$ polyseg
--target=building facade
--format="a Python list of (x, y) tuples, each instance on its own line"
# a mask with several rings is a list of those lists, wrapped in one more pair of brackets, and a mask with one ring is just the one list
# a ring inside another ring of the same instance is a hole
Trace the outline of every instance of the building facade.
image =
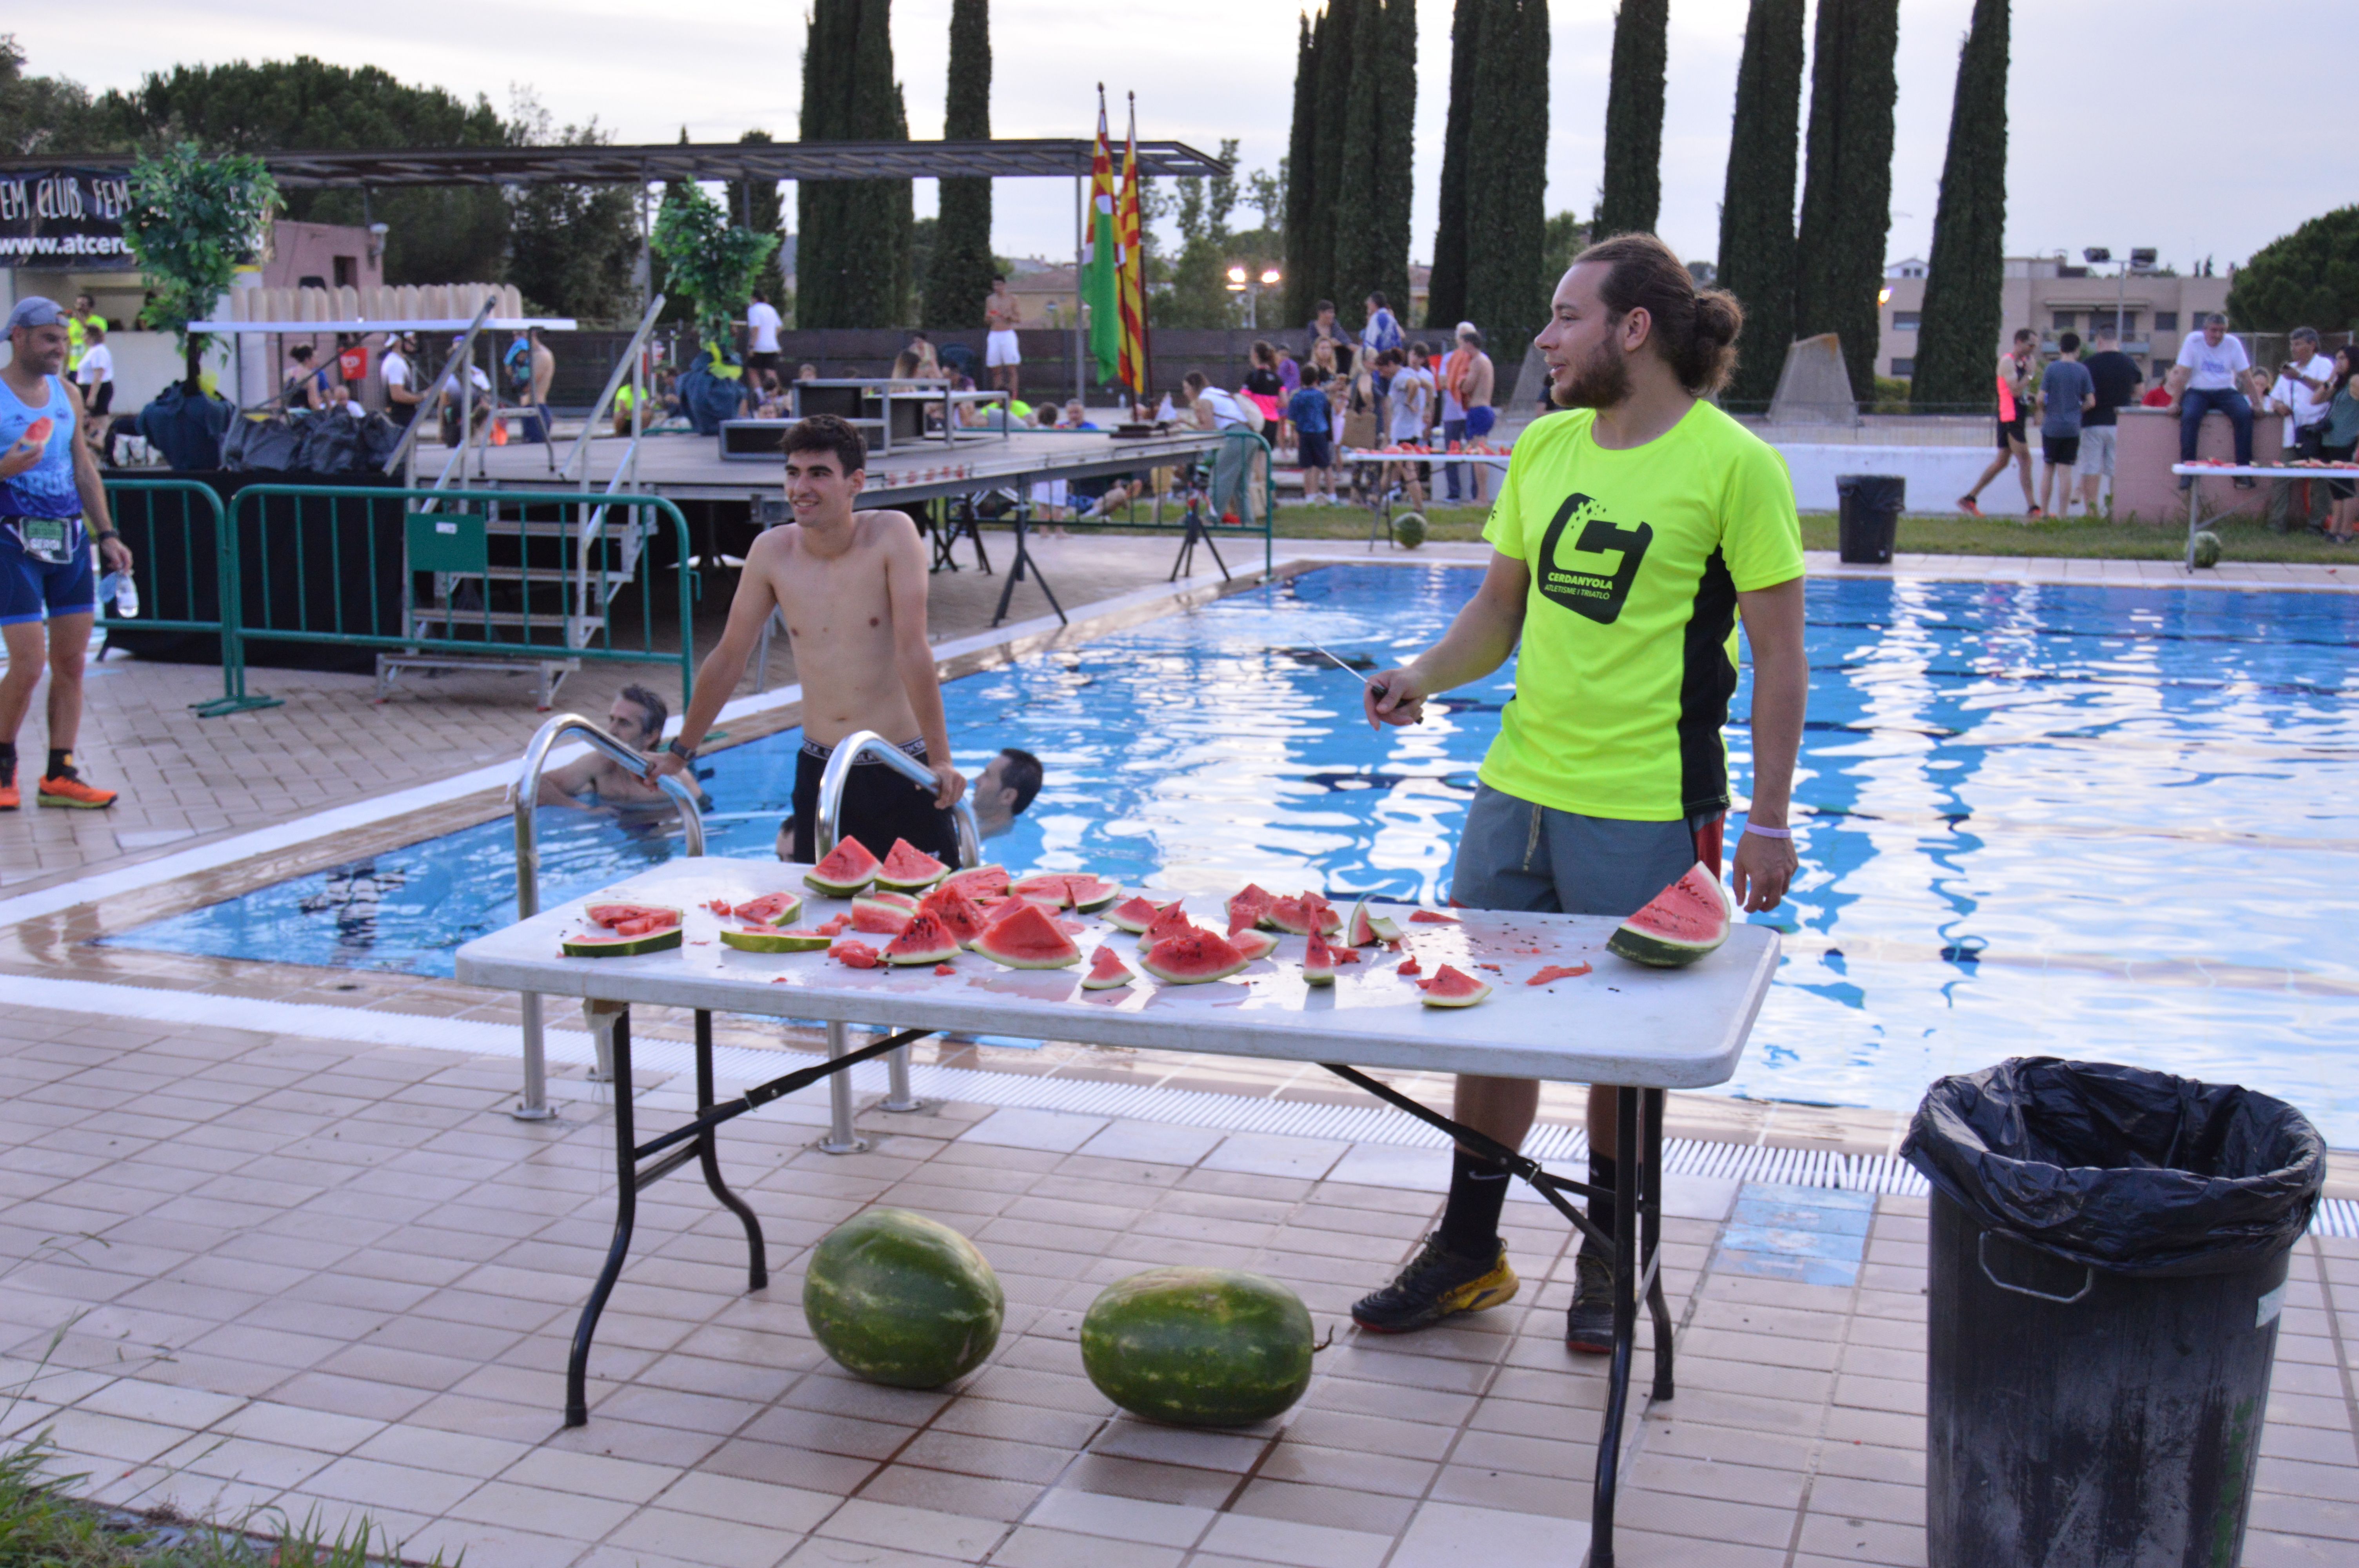
[[(2040, 335), (2043, 354), (2054, 356), (2058, 336), (2070, 330), (2087, 341), (2096, 325), (2119, 323), (2123, 351), (2132, 355), (2151, 379), (2155, 366), (2173, 363), (2183, 336), (2199, 330), (2205, 314), (2225, 310), (2232, 276), (2189, 276), (2077, 265), (2058, 255), (2006, 259), (2000, 331), (1991, 349), (1992, 362), (2011, 345), (2015, 331), (2028, 325)], [(1908, 380), (1913, 373), (1927, 270), (1924, 261), (1911, 256), (1889, 266), (1880, 295), (1881, 330), (1876, 373)]]

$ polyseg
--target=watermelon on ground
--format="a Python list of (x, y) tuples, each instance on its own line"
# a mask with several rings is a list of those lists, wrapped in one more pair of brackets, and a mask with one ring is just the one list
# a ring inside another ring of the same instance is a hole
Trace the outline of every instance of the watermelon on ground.
[(808, 1325), (824, 1351), (846, 1369), (873, 1381), (903, 1388), (935, 1389), (975, 1368), (994, 1349), (1004, 1320), (1006, 1296), (989, 1263), (968, 1238), (938, 1221), (902, 1208), (875, 1208), (856, 1216), (830, 1233), (813, 1251), (805, 1277), (802, 1302)]
[(1220, 980), (1241, 971), (1250, 961), (1223, 935), (1198, 928), (1191, 928), (1185, 933), (1155, 942), (1142, 960), (1142, 967), (1152, 976), (1169, 984), (1196, 984)]
[(1315, 1350), (1311, 1318), (1299, 1295), (1277, 1280), (1241, 1271), (1197, 1267), (1154, 1269), (1116, 1282), (1099, 1295), (1085, 1314), (1079, 1335), (1084, 1369), (1098, 1390), (1119, 1407), (1147, 1419), (1191, 1426), (1244, 1426), (1273, 1419), (1293, 1406), (1310, 1382)]
[(1010, 913), (995, 922), (969, 945), (972, 950), (1007, 968), (1047, 968), (1069, 967), (1080, 962), (1080, 949), (1040, 906), (1025, 900), (1011, 901)]
[(951, 870), (943, 861), (915, 848), (905, 839), (897, 838), (875, 874), (875, 885), (889, 890), (911, 892), (928, 888), (941, 881)]
[(1626, 959), (1656, 968), (1687, 967), (1715, 950), (1727, 939), (1732, 923), (1731, 904), (1716, 874), (1700, 862), (1622, 925), (1608, 939), (1607, 949)]
[(881, 862), (856, 838), (845, 838), (804, 876), (805, 884), (814, 891), (829, 896), (849, 897), (870, 885)]

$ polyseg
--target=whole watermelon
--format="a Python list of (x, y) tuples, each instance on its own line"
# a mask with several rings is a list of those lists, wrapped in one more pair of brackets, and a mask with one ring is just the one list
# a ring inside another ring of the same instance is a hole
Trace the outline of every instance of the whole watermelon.
[(1314, 1349), (1311, 1319), (1301, 1299), (1283, 1283), (1256, 1273), (1214, 1268), (1176, 1267), (1148, 1271), (1118, 1281), (1100, 1294), (1086, 1314), (1079, 1335), (1084, 1367), (1094, 1386), (1115, 1404), (1139, 1416), (1183, 1425), (1223, 1426), (1252, 1424), (1281, 1414), (1298, 1401), (1310, 1381)]
[(831, 1232), (815, 1249), (805, 1276), (802, 1301), (808, 1325), (823, 1349), (840, 1365), (863, 1378), (897, 1387), (931, 1390), (978, 1367), (995, 1346), (1004, 1320), (1005, 1294), (988, 1261), (966, 1237), (938, 1221), (907, 1210), (886, 1207), (865, 1210)]
[(2202, 569), (2215, 567), (2223, 557), (2222, 542), (2216, 534), (2207, 529), (2195, 533), (2192, 542), (2192, 554), (2194, 566)]
[(1395, 516), (1392, 526), (1393, 537), (1401, 547), (1410, 549), (1418, 548), (1426, 541), (1428, 535), (1428, 521), (1421, 514), (1411, 512)]

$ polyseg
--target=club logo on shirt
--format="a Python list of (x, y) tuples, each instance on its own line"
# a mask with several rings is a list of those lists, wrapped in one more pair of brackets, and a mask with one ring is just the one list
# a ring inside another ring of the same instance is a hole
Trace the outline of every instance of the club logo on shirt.
[[(1550, 601), (1602, 624), (1611, 625), (1618, 618), (1655, 532), (1649, 524), (1640, 523), (1630, 528), (1619, 527), (1603, 516), (1600, 502), (1576, 492), (1565, 499), (1547, 530), (1538, 553), (1535, 586)], [(1560, 561), (1559, 545), (1569, 524), (1578, 521), (1582, 526), (1572, 546), (1575, 561)], [(1593, 564), (1578, 560), (1582, 555), (1596, 557)]]

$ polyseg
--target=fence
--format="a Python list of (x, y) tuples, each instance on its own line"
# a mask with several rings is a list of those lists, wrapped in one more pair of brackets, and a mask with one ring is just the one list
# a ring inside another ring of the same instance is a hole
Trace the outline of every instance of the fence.
[[(274, 705), (277, 699), (246, 691), (248, 651), (256, 644), (374, 653), (382, 688), (391, 667), (541, 665), (545, 701), (553, 671), (587, 661), (678, 663), (684, 709), (693, 684), (693, 589), (687, 521), (670, 501), (652, 496), (260, 483), (238, 490), (226, 510), (210, 487), (190, 481), (114, 481), (108, 490), (141, 503), (118, 522), (137, 558), (134, 578), (157, 615), (103, 621), (109, 631), (206, 633), (219, 638), (224, 696), (196, 707), (203, 717)], [(667, 568), (677, 572), (675, 602), (666, 606), (654, 580)], [(678, 647), (660, 646), (658, 623), (667, 611), (677, 622)], [(617, 621), (636, 622), (618, 636)]]

